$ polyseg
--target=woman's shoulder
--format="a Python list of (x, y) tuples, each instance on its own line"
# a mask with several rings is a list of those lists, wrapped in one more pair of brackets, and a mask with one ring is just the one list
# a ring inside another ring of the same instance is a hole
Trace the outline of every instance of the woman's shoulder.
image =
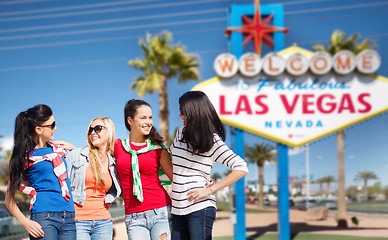
[(53, 148), (51, 147), (42, 147), (44, 148), (40, 148), (34, 149), (30, 152), (29, 153), (30, 156), (43, 156), (47, 154), (53, 153)]
[(213, 138), (215, 142), (219, 142), (219, 141), (223, 142), (219, 135), (217, 133), (213, 133)]
[(87, 147), (83, 147), (85, 148), (76, 148), (71, 151), (70, 152), (67, 156), (66, 158), (68, 161), (69, 162), (73, 162), (77, 159), (81, 159), (82, 158), (86, 160), (88, 158), (89, 152), (89, 148)]
[(89, 148), (87, 147), (83, 147), (85, 148), (76, 148), (70, 151), (70, 154), (74, 155), (75, 154), (81, 154), (88, 155), (89, 151)]
[(213, 136), (213, 147), (211, 148), (217, 148), (221, 146), (226, 147), (227, 147), (227, 146), (221, 138), (217, 133), (214, 133)]
[(176, 133), (175, 140), (178, 141), (176, 140), (181, 140), (183, 135), (183, 131), (184, 127), (182, 127), (178, 129)]
[(122, 139), (116, 139), (114, 143), (115, 148), (117, 146), (123, 145), (122, 144)]
[(126, 152), (125, 150), (122, 143), (122, 139), (116, 139), (114, 143), (114, 157), (116, 160), (120, 159), (123, 155), (127, 154), (127, 150)]

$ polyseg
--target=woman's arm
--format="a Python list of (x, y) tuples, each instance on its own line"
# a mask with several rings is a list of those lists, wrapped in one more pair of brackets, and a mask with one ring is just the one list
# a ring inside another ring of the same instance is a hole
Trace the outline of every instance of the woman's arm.
[(76, 148), (75, 146), (65, 141), (59, 140), (55, 141), (53, 141), (53, 143), (66, 150), (72, 150)]
[(70, 181), (70, 185), (73, 186), (74, 182), (73, 184), (74, 178), (74, 174), (72, 173), (75, 161), (79, 161), (80, 155), (80, 153), (81, 149), (77, 149), (75, 148), (68, 153), (65, 159), (67, 167), (67, 176), (68, 176)]
[(207, 188), (194, 190), (188, 192), (188, 200), (190, 201), (194, 200), (194, 203), (200, 199), (205, 198), (209, 196), (213, 193), (219, 190), (231, 185), (238, 180), (248, 174), (248, 169), (244, 160), (233, 152), (219, 137), (220, 136), (216, 135), (215, 138), (216, 145), (215, 143), (212, 149), (215, 149), (211, 157), (217, 162), (221, 163), (226, 166), (231, 170), (231, 173), (223, 179), (214, 185)]
[(163, 149), (161, 153), (160, 160), (160, 164), (162, 169), (167, 176), (172, 182), (173, 179), (173, 172), (172, 161), (171, 161), (169, 153), (168, 154), (167, 150)]
[(15, 202), (14, 196), (11, 195), (9, 187), (9, 183), (8, 188), (6, 194), (5, 203), (7, 207), (10, 212), (19, 222), (27, 231), (30, 235), (36, 238), (44, 237), (44, 232), (40, 224), (25, 217)]
[(220, 181), (212, 186), (208, 188), (199, 189), (193, 190), (188, 192), (188, 200), (196, 202), (201, 199), (206, 198), (212, 194), (226, 187), (231, 185), (241, 178), (247, 175), (248, 173), (244, 171), (237, 170), (233, 170), (230, 174)]

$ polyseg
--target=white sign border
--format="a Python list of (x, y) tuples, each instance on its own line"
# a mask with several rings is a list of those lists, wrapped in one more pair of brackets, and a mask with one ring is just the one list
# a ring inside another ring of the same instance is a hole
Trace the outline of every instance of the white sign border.
[[(221, 121), (226, 124), (230, 126), (238, 128), (245, 131), (259, 136), (273, 141), (287, 145), (291, 147), (299, 147), (327, 136), (344, 129), (368, 119), (375, 117), (383, 113), (388, 111), (388, 107), (376, 111), (368, 114), (366, 114), (360, 118), (335, 127), (313, 137), (305, 139), (299, 142), (290, 141), (287, 139), (272, 135), (237, 122), (232, 121), (221, 116), (220, 117)], [(314, 53), (296, 46), (293, 46), (279, 52), (278, 55), (286, 55), (293, 52), (297, 52), (311, 57)], [(204, 87), (215, 82), (222, 81), (223, 78), (215, 77), (210, 79), (196, 85), (190, 90), (193, 91), (200, 90)], [(379, 81), (383, 81), (388, 83), (388, 78), (381, 76), (373, 74), (364, 74), (367, 76), (374, 79)]]

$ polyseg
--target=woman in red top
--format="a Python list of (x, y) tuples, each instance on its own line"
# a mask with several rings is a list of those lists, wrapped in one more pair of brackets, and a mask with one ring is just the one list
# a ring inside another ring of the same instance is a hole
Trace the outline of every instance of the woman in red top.
[(114, 152), (124, 198), (125, 208), (125, 217), (128, 239), (171, 239), (171, 234), (169, 221), (170, 215), (171, 201), (169, 196), (159, 181), (158, 171), (161, 167), (168, 177), (172, 180), (172, 164), (168, 153), (163, 144), (163, 139), (157, 132), (153, 126), (152, 111), (149, 104), (144, 101), (131, 99), (127, 103), (124, 110), (126, 128), (130, 131), (129, 139), (118, 139), (115, 141)]

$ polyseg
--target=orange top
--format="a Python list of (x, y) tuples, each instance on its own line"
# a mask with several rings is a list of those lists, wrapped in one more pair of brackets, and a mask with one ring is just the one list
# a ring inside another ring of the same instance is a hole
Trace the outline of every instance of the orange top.
[(105, 199), (106, 193), (110, 188), (112, 184), (112, 180), (110, 174), (108, 170), (102, 172), (102, 177), (105, 183), (105, 186), (96, 186), (96, 182), (93, 176), (93, 174), (90, 164), (85, 171), (85, 184), (86, 198), (83, 206), (75, 204), (75, 220), (101, 220), (110, 219), (111, 216), (108, 210), (105, 206)]

